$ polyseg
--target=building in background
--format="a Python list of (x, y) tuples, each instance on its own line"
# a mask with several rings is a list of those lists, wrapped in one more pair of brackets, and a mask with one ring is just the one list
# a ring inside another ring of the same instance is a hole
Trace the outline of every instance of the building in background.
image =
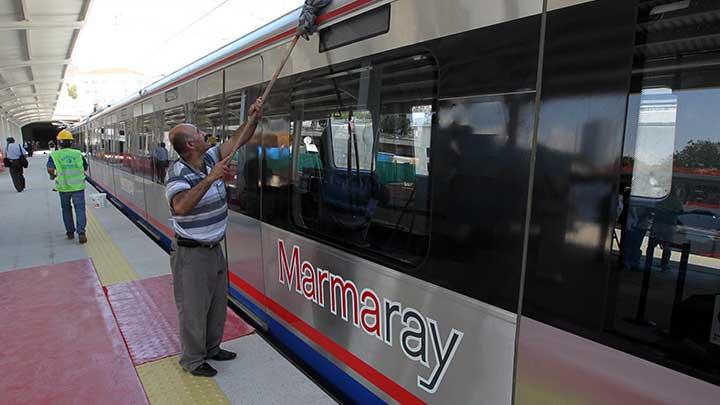
[(153, 76), (125, 68), (105, 68), (85, 71), (71, 67), (64, 85), (64, 91), (62, 95), (63, 102), (62, 114), (70, 116), (84, 116), (96, 110), (104, 108), (130, 95), (156, 80), (160, 77)]

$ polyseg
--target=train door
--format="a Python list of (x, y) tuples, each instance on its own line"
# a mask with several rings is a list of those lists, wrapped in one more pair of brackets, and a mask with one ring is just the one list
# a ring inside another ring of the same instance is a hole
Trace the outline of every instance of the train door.
[[(644, 357), (654, 351), (651, 360), (720, 386), (720, 231), (720, 119), (716, 113), (720, 104), (720, 43), (717, 39), (720, 5), (716, 2), (676, 2), (673, 8), (660, 8), (650, 1), (640, 1), (638, 27), (623, 150), (616, 233), (620, 243), (614, 245), (619, 271), (611, 280), (610, 288), (616, 298), (606, 326), (611, 331), (635, 342), (634, 347)], [(720, 387), (715, 387), (716, 398)]]
[[(236, 174), (232, 180), (227, 182), (229, 211), (226, 239), (227, 257), (230, 275), (231, 288), (236, 289), (243, 285), (248, 285), (256, 290), (264, 292), (263, 264), (261, 227), (260, 155), (262, 141), (261, 130), (262, 126), (258, 126), (258, 130), (248, 143), (237, 151), (230, 164), (235, 170)], [(224, 70), (224, 117), (223, 130), (218, 132), (218, 142), (223, 142), (246, 120), (248, 107), (259, 94), (257, 87), (252, 85), (263, 81), (263, 60), (259, 57), (255, 57), (230, 66)], [(204, 104), (206, 117), (211, 115), (216, 101), (209, 100)], [(205, 86), (215, 86), (208, 82)], [(208, 79), (218, 81), (217, 77)]]
[(120, 181), (121, 177), (121, 167), (122, 163), (120, 150), (122, 148), (119, 141), (119, 129), (118, 118), (116, 114), (112, 114), (108, 119), (108, 141), (111, 155), (109, 160), (115, 196), (121, 189), (122, 182)]
[(91, 125), (90, 131), (93, 140), (92, 143), (94, 167), (94, 178), (102, 182), (107, 182), (104, 178), (105, 171), (104, 164), (104, 153), (101, 129), (102, 124), (101, 124), (100, 120), (94, 120), (88, 125)]
[(92, 157), (92, 152), (91, 139), (87, 124), (80, 126), (79, 131), (79, 135), (82, 139), (83, 146), (82, 151), (88, 164), (88, 167), (87, 171), (88, 175), (92, 177), (92, 167), (91, 163)]
[(151, 158), (151, 151), (150, 147), (152, 142), (155, 123), (155, 111), (152, 100), (147, 100), (134, 106), (133, 110), (133, 114), (135, 121), (137, 144), (134, 154), (135, 166), (135, 174), (142, 183), (143, 193), (143, 205), (145, 208), (145, 213), (138, 213), (146, 218), (146, 220), (150, 220), (149, 215), (151, 202), (153, 197), (148, 196), (148, 190), (153, 183), (153, 170)]
[(96, 169), (96, 153), (97, 145), (96, 138), (94, 130), (94, 124), (89, 122), (83, 125), (83, 131), (85, 132), (87, 141), (87, 154), (86, 158), (88, 162), (89, 166), (89, 173), (94, 180), (97, 176)]
[(520, 330), (516, 393), (517, 403), (676, 403), (715, 404), (720, 393), (720, 165), (720, 122), (717, 111), (720, 100), (719, 4), (715, 1), (650, 1), (619, 2), (598, 0), (548, 12), (536, 165)]
[(107, 186), (112, 194), (116, 194), (115, 186), (116, 187), (113, 170), (114, 159), (113, 147), (112, 143), (113, 137), (113, 128), (111, 120), (111, 117), (107, 115), (101, 119), (101, 128), (100, 128), (103, 147), (103, 162), (105, 171), (103, 176)]

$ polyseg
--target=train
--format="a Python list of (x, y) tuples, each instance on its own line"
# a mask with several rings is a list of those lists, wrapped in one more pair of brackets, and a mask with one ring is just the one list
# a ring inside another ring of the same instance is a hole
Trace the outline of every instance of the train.
[[(334, 0), (319, 18), (319, 33), (298, 44), (265, 104), (264, 117), (252, 139), (232, 159), (233, 177), (225, 179), (230, 207), (225, 247), (229, 270), (229, 297), (312, 372), (335, 389), (343, 402), (376, 403), (550, 404), (563, 403), (716, 403), (720, 395), (720, 187), (720, 1), (711, 0)], [(164, 145), (174, 159), (167, 132), (178, 123), (189, 122), (222, 142), (245, 120), (249, 104), (262, 93), (295, 34), (298, 9), (250, 33), (77, 123), (71, 128), (89, 161), (89, 179), (167, 247), (173, 237), (162, 176), (153, 159), (153, 150)], [(277, 389), (294, 389), (274, 379)]]

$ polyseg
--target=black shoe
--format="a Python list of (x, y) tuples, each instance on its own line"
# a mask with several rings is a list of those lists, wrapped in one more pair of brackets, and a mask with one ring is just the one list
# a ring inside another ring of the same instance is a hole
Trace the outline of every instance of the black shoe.
[(79, 233), (78, 235), (79, 239), (79, 243), (82, 244), (86, 243), (87, 242), (87, 238), (85, 233)]
[(190, 372), (192, 375), (202, 377), (212, 377), (216, 375), (217, 374), (217, 370), (215, 369), (207, 363), (204, 363), (199, 366)]
[(217, 361), (226, 361), (234, 359), (237, 357), (237, 354), (233, 352), (222, 349), (219, 349), (219, 352), (215, 355), (209, 358), (209, 359)]
[(74, 232), (66, 232), (66, 235), (67, 239), (71, 239), (70, 240), (74, 239)]

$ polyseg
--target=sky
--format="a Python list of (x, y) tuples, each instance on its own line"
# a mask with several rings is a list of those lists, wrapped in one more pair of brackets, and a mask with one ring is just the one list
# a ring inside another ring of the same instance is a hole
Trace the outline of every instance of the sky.
[[(264, 0), (260, 1), (242, 0), (93, 0), (86, 24), (81, 32), (72, 55), (72, 66), (81, 71), (109, 68), (126, 68), (151, 76), (167, 75), (178, 69), (302, 5), (302, 0)], [(63, 91), (55, 115), (63, 115), (64, 105), (68, 104), (67, 95)]]

